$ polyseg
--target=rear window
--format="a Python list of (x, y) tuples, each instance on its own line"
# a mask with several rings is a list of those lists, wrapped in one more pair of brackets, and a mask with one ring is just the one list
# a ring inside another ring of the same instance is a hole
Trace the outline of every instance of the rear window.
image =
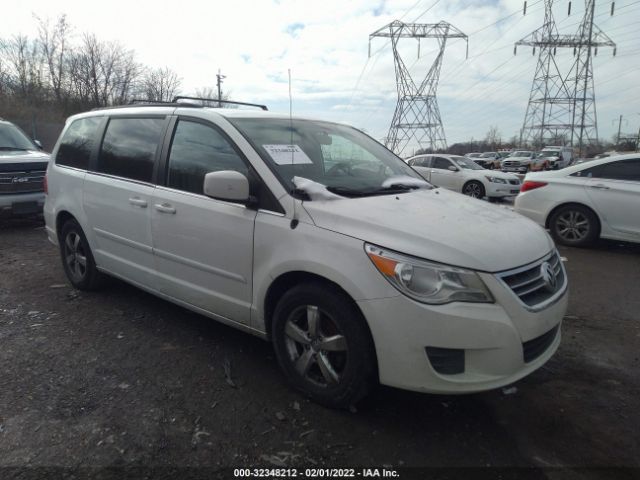
[(114, 118), (109, 121), (101, 148), (97, 171), (121, 177), (150, 183), (152, 181), (153, 169), (157, 151), (160, 144), (165, 118)]
[(83, 169), (88, 169), (92, 149), (96, 131), (102, 119), (101, 117), (90, 117), (76, 120), (67, 128), (61, 140), (56, 157), (56, 164)]

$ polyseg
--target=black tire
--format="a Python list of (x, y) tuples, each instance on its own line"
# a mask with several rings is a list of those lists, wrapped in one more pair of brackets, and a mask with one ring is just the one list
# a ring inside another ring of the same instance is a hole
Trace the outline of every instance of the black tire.
[(94, 258), (85, 235), (82, 229), (75, 219), (69, 219), (62, 227), (60, 231), (60, 250), (63, 267), (66, 275), (72, 285), (77, 289), (87, 291), (95, 290), (102, 286), (104, 279), (104, 275), (97, 270)]
[(554, 239), (558, 243), (569, 246), (578, 247), (584, 247), (593, 244), (599, 236), (599, 222), (595, 214), (589, 209), (580, 205), (567, 205), (560, 208), (553, 213), (549, 221), (549, 228)]
[(462, 193), (468, 196), (481, 199), (485, 196), (485, 189), (481, 182), (473, 180), (468, 182), (463, 186)]
[(272, 340), (278, 361), (286, 377), (293, 387), (320, 404), (335, 408), (346, 408), (354, 404), (368, 394), (377, 381), (375, 351), (368, 326), (351, 299), (337, 289), (321, 283), (308, 283), (296, 286), (284, 294), (275, 308), (272, 329)]

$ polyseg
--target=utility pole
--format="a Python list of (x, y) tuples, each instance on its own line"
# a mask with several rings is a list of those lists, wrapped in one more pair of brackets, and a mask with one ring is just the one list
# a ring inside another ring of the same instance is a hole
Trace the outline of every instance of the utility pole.
[(226, 76), (221, 74), (221, 70), (219, 68), (217, 76), (216, 74), (217, 82), (218, 103), (218, 108), (222, 107), (221, 106), (222, 94), (221, 86)]
[[(414, 141), (410, 148), (416, 149), (445, 150), (447, 146), (441, 118), (436, 98), (436, 94), (446, 42), (450, 38), (462, 38), (468, 43), (468, 37), (454, 26), (444, 21), (434, 24), (407, 24), (397, 20), (374, 32), (369, 37), (369, 51), (373, 37), (383, 37), (390, 38), (393, 49), (398, 99), (397, 104), (387, 137), (386, 146), (400, 157), (410, 142)], [(418, 83), (413, 79), (398, 49), (400, 38), (418, 39), (418, 57), (420, 52), (420, 39), (437, 39), (440, 48), (436, 58), (422, 81)]]
[(618, 125), (617, 140), (617, 145), (621, 144), (620, 143), (621, 127), (623, 117), (622, 113), (619, 117)]
[[(592, 57), (597, 54), (598, 47), (612, 47), (615, 56), (616, 45), (594, 22), (595, 0), (585, 0), (585, 13), (576, 34), (559, 34), (552, 10), (554, 0), (545, 0), (545, 16), (543, 26), (515, 44), (514, 54), (518, 46), (533, 46), (534, 55), (537, 47), (539, 55), (524, 122), (520, 135), (520, 143), (539, 143), (554, 142), (561, 138), (569, 139), (572, 145), (577, 144), (581, 155), (586, 144), (598, 141)], [(575, 59), (568, 73), (563, 72), (556, 59), (557, 49), (572, 48)]]

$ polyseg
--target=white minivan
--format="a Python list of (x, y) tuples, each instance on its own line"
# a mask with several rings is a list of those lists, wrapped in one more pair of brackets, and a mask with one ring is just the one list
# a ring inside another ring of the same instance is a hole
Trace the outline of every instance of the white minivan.
[(559, 347), (561, 322), (567, 306), (567, 275), (553, 242), (544, 229), (518, 214), (430, 185), (402, 160), (365, 134), (346, 125), (248, 110), (217, 109), (177, 103), (96, 110), (69, 118), (47, 169), (48, 192), (44, 210), (49, 239), (59, 246), (64, 269), (74, 288), (95, 289), (105, 274), (121, 279), (182, 306), (271, 341), (282, 369), (292, 385), (322, 404), (339, 407), (352, 405), (377, 383), (430, 393), (462, 393), (491, 389), (514, 382), (542, 366)]

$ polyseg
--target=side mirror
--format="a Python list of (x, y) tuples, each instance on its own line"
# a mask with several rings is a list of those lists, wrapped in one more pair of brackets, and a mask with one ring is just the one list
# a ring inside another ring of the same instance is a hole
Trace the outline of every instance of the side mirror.
[(43, 146), (41, 142), (35, 138), (34, 143), (38, 148), (38, 149), (43, 150)]
[(247, 202), (250, 200), (249, 189), (249, 182), (246, 176), (239, 172), (235, 171), (218, 171), (207, 173), (204, 178), (203, 185), (203, 193), (208, 196), (216, 199), (234, 202)]
[(450, 166), (449, 165), (448, 170), (455, 172), (456, 172), (460, 170), (456, 167), (454, 166)]

